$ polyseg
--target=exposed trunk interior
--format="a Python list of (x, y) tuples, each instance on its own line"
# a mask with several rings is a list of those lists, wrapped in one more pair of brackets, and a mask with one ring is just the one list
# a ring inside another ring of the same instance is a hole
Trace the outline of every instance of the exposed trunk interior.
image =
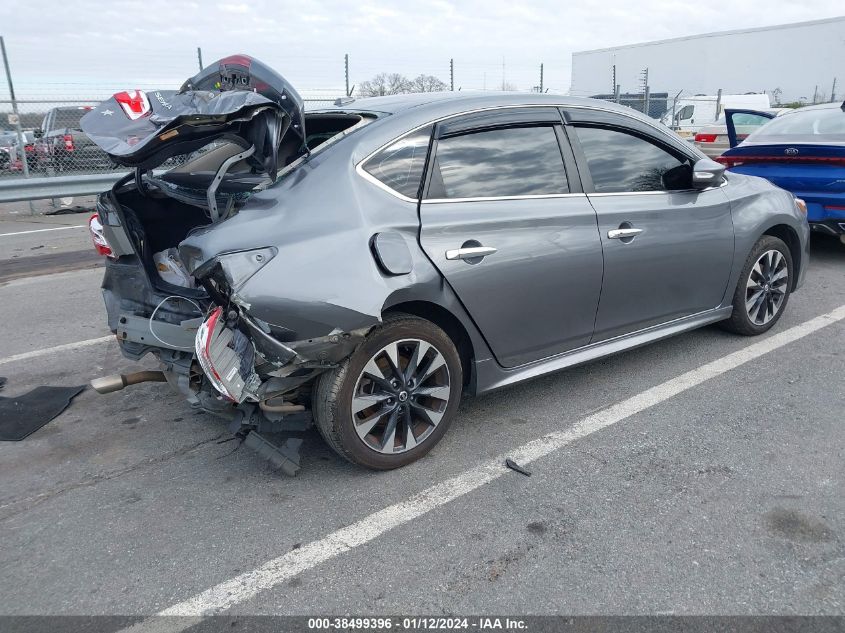
[[(153, 186), (148, 193), (141, 193), (136, 186), (126, 186), (116, 196), (122, 206), (127, 232), (152, 279), (157, 284), (163, 281), (154, 260), (155, 255), (176, 247), (194, 229), (211, 223), (208, 207), (203, 204), (205, 191), (220, 166), (243, 149), (234, 143), (222, 143), (198, 154), (180, 165), (153, 179), (144, 179)], [(313, 151), (344, 131), (373, 120), (358, 114), (336, 113), (305, 114), (305, 122), (307, 151)], [(244, 159), (231, 165), (217, 193), (231, 198), (224, 218), (236, 213), (249, 197), (249, 191), (261, 182)], [(291, 137), (281, 144), (279, 152), (280, 178), (291, 168), (291, 164), (307, 153), (300, 139)]]

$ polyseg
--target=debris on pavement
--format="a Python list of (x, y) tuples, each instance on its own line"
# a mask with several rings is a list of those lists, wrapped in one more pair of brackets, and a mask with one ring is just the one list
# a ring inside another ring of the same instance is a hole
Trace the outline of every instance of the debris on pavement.
[(62, 387), (40, 386), (19, 397), (0, 397), (0, 441), (20, 441), (44, 426), (67, 408), (75, 397), (84, 390), (85, 386)]
[(509, 458), (506, 458), (505, 463), (506, 467), (510, 469), (520, 473), (526, 476), (531, 476), (531, 472), (526, 469), (515, 462)]
[(278, 445), (268, 440), (255, 431), (250, 431), (246, 437), (245, 445), (254, 450), (274, 467), (289, 476), (295, 476), (300, 469), (300, 459), (299, 452), (303, 440), (299, 438), (287, 438), (283, 445)]
[(57, 209), (46, 211), (43, 215), (51, 216), (75, 214), (88, 213), (94, 213), (96, 209), (80, 205), (75, 205), (73, 206), (63, 206)]

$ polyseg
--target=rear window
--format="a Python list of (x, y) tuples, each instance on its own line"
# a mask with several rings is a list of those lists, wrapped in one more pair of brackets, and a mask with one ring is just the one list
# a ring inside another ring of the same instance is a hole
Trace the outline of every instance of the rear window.
[(409, 198), (417, 199), (433, 126), (429, 125), (403, 137), (381, 150), (364, 163), (362, 167), (368, 173), (389, 188)]
[(749, 141), (758, 142), (845, 142), (845, 113), (839, 107), (831, 108), (800, 110), (777, 117), (747, 137)]

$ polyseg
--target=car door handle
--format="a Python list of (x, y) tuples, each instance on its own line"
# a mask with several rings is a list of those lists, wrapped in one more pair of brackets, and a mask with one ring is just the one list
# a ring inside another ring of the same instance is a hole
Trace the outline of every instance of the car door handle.
[(484, 257), (497, 252), (497, 249), (493, 247), (477, 246), (479, 247), (467, 247), (446, 251), (446, 260), (464, 260)]
[(633, 237), (641, 233), (644, 229), (632, 228), (619, 228), (621, 229), (609, 230), (606, 236), (610, 239), (621, 239), (626, 238)]

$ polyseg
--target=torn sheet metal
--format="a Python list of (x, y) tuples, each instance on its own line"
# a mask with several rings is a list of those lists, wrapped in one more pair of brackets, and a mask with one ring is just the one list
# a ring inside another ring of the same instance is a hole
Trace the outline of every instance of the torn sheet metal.
[(185, 83), (180, 90), (128, 91), (118, 93), (100, 104), (83, 117), (80, 124), (84, 132), (116, 162), (125, 166), (149, 169), (156, 167), (172, 156), (193, 152), (216, 140), (235, 142), (246, 148), (255, 145), (256, 151), (248, 162), (275, 180), (278, 171), (277, 156), (280, 144), (289, 131), (300, 140), (304, 139), (303, 104), (301, 97), (282, 76), (248, 56), (239, 55), (219, 60)]

